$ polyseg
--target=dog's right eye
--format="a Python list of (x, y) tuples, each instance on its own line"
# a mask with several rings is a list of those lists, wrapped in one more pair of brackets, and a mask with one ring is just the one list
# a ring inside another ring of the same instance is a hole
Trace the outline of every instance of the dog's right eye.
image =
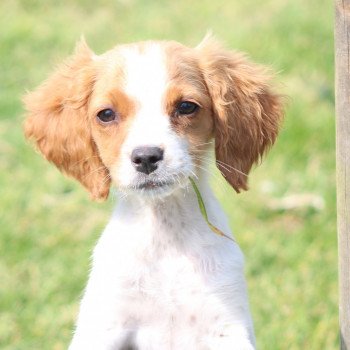
[(105, 109), (98, 112), (97, 116), (98, 120), (102, 122), (103, 123), (108, 123), (113, 122), (116, 118), (116, 113), (111, 109)]
[(188, 115), (192, 114), (197, 110), (199, 106), (195, 103), (190, 101), (182, 101), (177, 105), (176, 109), (176, 113), (179, 115)]

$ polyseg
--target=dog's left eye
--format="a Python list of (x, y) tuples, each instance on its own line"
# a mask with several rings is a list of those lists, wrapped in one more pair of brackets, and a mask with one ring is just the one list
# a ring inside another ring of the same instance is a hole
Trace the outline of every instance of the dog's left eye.
[(116, 113), (111, 109), (103, 109), (105, 110), (101, 110), (97, 115), (98, 120), (105, 124), (113, 122), (116, 118)]
[(176, 108), (176, 114), (179, 115), (188, 115), (192, 114), (197, 110), (199, 106), (196, 103), (188, 101), (183, 101), (179, 103)]

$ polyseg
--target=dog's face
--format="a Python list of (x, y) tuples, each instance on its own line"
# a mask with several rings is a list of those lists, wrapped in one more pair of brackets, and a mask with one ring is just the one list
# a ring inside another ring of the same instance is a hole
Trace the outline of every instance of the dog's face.
[(214, 138), (217, 165), (228, 182), (238, 191), (247, 188), (247, 175), (252, 166), (275, 141), (282, 113), (280, 97), (269, 90), (268, 79), (261, 68), (252, 64), (239, 54), (226, 51), (211, 40), (206, 40), (196, 48), (189, 48), (175, 42), (148, 42), (120, 46), (97, 57), (84, 43), (79, 45), (74, 55), (46, 82), (34, 92), (27, 95), (25, 100), (29, 114), (25, 126), (26, 136), (35, 140), (41, 152), (60, 169), (79, 180), (96, 198), (107, 198), (111, 181), (121, 190), (137, 192), (141, 195), (163, 195), (186, 183), (189, 175), (195, 174), (208, 162), (205, 153)]
[[(142, 194), (165, 194), (187, 181), (188, 176), (196, 170), (195, 163), (213, 134), (213, 125), (211, 100), (198, 64), (190, 50), (174, 43), (159, 44), (155, 43), (146, 43), (119, 47), (96, 59), (103, 68), (91, 94), (88, 113), (93, 137), (102, 161), (106, 166), (113, 181), (123, 191), (138, 191)], [(175, 60), (181, 60), (180, 64)]]

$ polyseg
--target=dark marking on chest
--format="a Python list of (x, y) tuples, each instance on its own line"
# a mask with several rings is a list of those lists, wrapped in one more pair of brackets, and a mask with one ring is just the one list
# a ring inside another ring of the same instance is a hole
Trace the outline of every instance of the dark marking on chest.
[(134, 332), (129, 332), (120, 348), (117, 350), (138, 350), (138, 347), (136, 343), (136, 332), (132, 331)]

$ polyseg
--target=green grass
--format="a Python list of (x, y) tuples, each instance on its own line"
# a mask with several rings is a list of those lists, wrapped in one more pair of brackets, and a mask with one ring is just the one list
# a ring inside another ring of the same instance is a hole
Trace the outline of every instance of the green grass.
[[(23, 112), (20, 100), (26, 89), (32, 89), (41, 82), (58, 62), (71, 52), (77, 39), (84, 33), (91, 47), (99, 53), (118, 43), (147, 39), (175, 39), (190, 45), (198, 43), (209, 28), (230, 47), (248, 52), (254, 60), (270, 65), (279, 72), (280, 91), (289, 96), (285, 123), (277, 143), (263, 164), (252, 173), (250, 191), (237, 195), (222, 182), (213, 178), (213, 185), (230, 218), (237, 240), (245, 252), (251, 305), (259, 348), (268, 350), (291, 349), (338, 349), (336, 220), (334, 158), (333, 36), (332, 3), (325, 0), (251, 0), (243, 1), (207, 0), (190, 2), (186, 0), (168, 1), (125, 0), (121, 1), (93, 0), (67, 1), (2, 0), (0, 4), (1, 23), (0, 40), (0, 257), (0, 349), (65, 349), (70, 339), (79, 300), (87, 278), (90, 252), (110, 214), (114, 199), (102, 204), (90, 202), (88, 196), (78, 184), (65, 178), (31, 149), (24, 140), (21, 129)], [(300, 208), (293, 210), (271, 210), (269, 203), (290, 194), (312, 193), (323, 198), (325, 209)]]

